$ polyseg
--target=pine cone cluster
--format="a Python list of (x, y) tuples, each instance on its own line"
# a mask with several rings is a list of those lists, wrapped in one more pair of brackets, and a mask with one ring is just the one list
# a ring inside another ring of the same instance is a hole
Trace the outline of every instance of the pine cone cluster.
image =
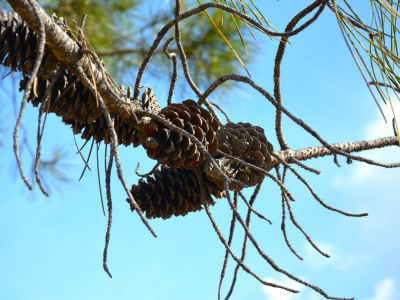
[[(72, 127), (74, 134), (78, 134), (82, 133), (81, 138), (88, 140), (92, 138), (98, 142), (104, 141), (106, 143), (110, 143), (110, 131), (107, 126), (106, 120), (96, 98), (82, 82), (78, 80), (74, 74), (69, 73), (66, 69), (63, 74), (57, 79), (52, 89), (49, 103), (48, 112), (52, 112), (61, 117), (63, 122)], [(137, 128), (132, 124), (125, 122), (116, 116), (114, 122), (114, 128), (117, 134), (118, 143), (127, 146), (131, 144), (138, 145), (138, 135)], [(50, 79), (39, 78), (36, 92), (38, 97), (35, 97), (33, 90), (28, 99), (34, 106), (38, 106), (41, 102), (47, 86), (50, 84)], [(160, 110), (157, 99), (151, 89), (146, 87), (142, 97), (142, 103), (138, 105), (145, 104), (153, 113)], [(20, 90), (24, 89), (29, 78), (27, 75), (20, 83)], [(129, 87), (125, 95), (133, 101), (133, 89)], [(152, 97), (147, 96), (150, 92)]]
[[(196, 144), (188, 137), (167, 127), (156, 120), (153, 120), (140, 137), (140, 141), (146, 150), (149, 157), (155, 159), (159, 162), (170, 167), (191, 169), (202, 164), (205, 159), (204, 155)], [(189, 99), (180, 104), (173, 104), (162, 109), (158, 115), (168, 120), (171, 124), (175, 125), (199, 139), (210, 154), (213, 154), (217, 148), (217, 141), (214, 135), (218, 129), (218, 123), (207, 110), (201, 107), (194, 101)]]
[[(155, 159), (163, 165), (160, 170), (156, 170), (153, 175), (145, 180), (141, 179), (137, 185), (133, 185), (131, 191), (139, 206), (146, 214), (148, 218), (161, 218), (166, 219), (174, 215), (177, 216), (200, 210), (204, 204), (201, 196), (200, 185), (193, 168), (200, 166), (208, 204), (214, 204), (212, 196), (220, 198), (226, 195), (220, 177), (204, 166), (205, 156), (198, 146), (187, 136), (168, 127), (156, 119), (143, 118), (139, 121), (147, 126), (133, 125), (115, 115), (114, 124), (119, 144), (136, 146), (142, 144), (150, 158)], [(214, 153), (218, 150), (265, 170), (271, 169), (271, 155), (273, 148), (267, 139), (262, 128), (248, 123), (228, 123), (219, 130), (217, 122), (206, 109), (202, 108), (194, 101), (189, 99), (179, 104), (173, 104), (161, 110), (154, 92), (146, 86), (141, 101), (132, 99), (134, 91), (129, 87), (125, 96), (146, 111), (156, 114), (175, 126), (197, 138), (218, 163), (227, 176), (241, 182), (247, 186), (254, 186), (264, 178), (266, 174)], [(110, 131), (107, 126), (102, 110), (95, 97), (73, 74), (66, 69), (57, 79), (51, 91), (46, 110), (60, 116), (65, 124), (71, 125), (75, 134), (81, 133), (83, 138), (87, 140), (92, 138), (98, 142), (110, 143)], [(0, 63), (9, 67), (14, 71), (21, 71), (24, 77), (20, 84), (20, 90), (24, 89), (30, 77), (30, 73), (35, 62), (37, 49), (37, 36), (16, 13), (7, 13), (3, 11), (0, 16)], [(40, 105), (58, 63), (51, 51), (46, 46), (44, 58), (37, 77), (37, 84), (28, 99), (35, 106)], [(242, 190), (242, 185), (231, 181), (229, 189), (237, 191)], [(65, 25), (65, 21), (61, 18), (56, 21), (61, 28)]]
[[(218, 142), (218, 149), (223, 152), (265, 170), (269, 170), (271, 166), (271, 154), (273, 151), (273, 147), (266, 137), (263, 128), (247, 123), (243, 123), (228, 123), (219, 130), (216, 135)], [(236, 162), (233, 162), (227, 159), (228, 163), (223, 168), (229, 177), (237, 180), (243, 183), (247, 186), (253, 186), (260, 182), (265, 176), (263, 172), (255, 170)], [(231, 181), (229, 188), (232, 190), (238, 191), (243, 188), (237, 183)], [(223, 182), (217, 182), (220, 188), (223, 188)], [(221, 158), (221, 156), (215, 156), (216, 159)]]
[[(148, 177), (147, 181), (140, 179), (138, 185), (132, 185), (131, 192), (135, 200), (141, 209), (146, 215), (147, 218), (161, 218), (166, 219), (172, 216), (183, 216), (191, 212), (202, 210), (203, 201), (201, 196), (200, 185), (197, 179), (195, 172), (192, 170), (171, 168), (162, 166), (161, 170), (155, 170), (154, 177)], [(206, 199), (207, 203), (213, 205), (212, 195), (218, 198), (222, 198), (225, 194), (214, 184), (207, 180), (207, 176), (202, 176), (206, 191)], [(131, 210), (134, 210), (132, 203)]]

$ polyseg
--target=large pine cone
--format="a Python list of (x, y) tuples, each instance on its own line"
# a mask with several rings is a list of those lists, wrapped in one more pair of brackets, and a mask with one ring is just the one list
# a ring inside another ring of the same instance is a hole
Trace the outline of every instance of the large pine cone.
[[(194, 170), (178, 169), (162, 166), (160, 170), (156, 170), (153, 177), (148, 177), (147, 182), (141, 179), (137, 185), (132, 185), (131, 192), (135, 200), (141, 209), (146, 215), (147, 218), (161, 218), (166, 219), (172, 216), (184, 216), (190, 212), (194, 212), (202, 209), (203, 201), (201, 196), (200, 185), (195, 174)], [(206, 176), (203, 175), (203, 181), (205, 186), (207, 203), (213, 205), (214, 202), (211, 196), (212, 195), (218, 198), (223, 198), (224, 194), (216, 185), (208, 181)], [(134, 208), (131, 204), (131, 209), (133, 212)]]
[[(221, 151), (265, 170), (271, 169), (271, 154), (273, 151), (273, 146), (267, 139), (262, 128), (258, 126), (254, 126), (249, 123), (228, 123), (218, 131), (216, 135), (218, 140), (218, 149)], [(255, 170), (220, 156), (215, 156), (221, 167), (229, 177), (237, 180), (243, 183), (247, 186), (253, 186), (260, 182), (266, 176), (263, 172)], [(215, 181), (221, 189), (224, 184), (212, 173), (206, 174)], [(229, 186), (231, 190), (239, 191), (243, 188), (237, 183), (231, 182)]]
[[(200, 165), (205, 160), (205, 156), (200, 150), (196, 144), (187, 137), (168, 128), (155, 120), (153, 120), (140, 137), (140, 141), (146, 150), (149, 157), (155, 159), (159, 162), (170, 167), (190, 169)], [(158, 115), (164, 118), (173, 124), (193, 135), (200, 140), (210, 154), (213, 154), (217, 148), (217, 141), (215, 137), (215, 133), (218, 129), (218, 123), (207, 110), (201, 107), (193, 100), (189, 99), (180, 104), (176, 104), (163, 108)]]
[[(16, 13), (7, 13), (6, 11), (2, 11), (0, 15), (0, 64), (11, 68), (12, 71), (20, 71), (25, 75), (30, 73), (33, 67), (37, 53), (37, 35), (33, 30), (29, 28), (26, 22)], [(56, 59), (46, 46), (42, 65), (39, 71), (39, 76), (48, 76), (52, 74), (51, 70), (54, 69)], [(61, 19), (55, 20), (59, 26), (63, 26), (65, 20)]]
[[(88, 140), (92, 138), (98, 142), (104, 141), (106, 143), (110, 143), (110, 131), (107, 126), (106, 120), (100, 106), (97, 102), (95, 97), (84, 84), (75, 78), (77, 77), (66, 69), (63, 74), (57, 79), (52, 89), (50, 98), (48, 111), (62, 117), (62, 121), (66, 124), (72, 127), (74, 134), (82, 133), (82, 138)], [(125, 122), (117, 116), (114, 121), (114, 128), (117, 134), (118, 144), (123, 144), (127, 146), (131, 144), (138, 145), (137, 129), (133, 124)], [(154, 113), (160, 111), (159, 105), (152, 89), (146, 86), (141, 103), (136, 105)], [(32, 91), (28, 99), (34, 106), (38, 106), (43, 99), (46, 88), (50, 83), (50, 79), (39, 78), (36, 92), (38, 96), (37, 98)], [(125, 95), (133, 102), (133, 89), (129, 87)], [(29, 77), (27, 76), (20, 82), (20, 90), (24, 89)]]

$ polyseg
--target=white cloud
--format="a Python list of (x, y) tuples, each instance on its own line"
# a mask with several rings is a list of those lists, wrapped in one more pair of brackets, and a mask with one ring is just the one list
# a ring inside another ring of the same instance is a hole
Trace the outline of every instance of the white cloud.
[(279, 288), (276, 288), (268, 286), (263, 286), (262, 289), (263, 293), (267, 296), (266, 300), (293, 300), (300, 299), (300, 296), (301, 292), (304, 288), (304, 286), (298, 283), (293, 281), (286, 277), (282, 275), (281, 276), (280, 280), (277, 280), (273, 278), (266, 278), (265, 280), (269, 282), (282, 285), (299, 291), (299, 293), (292, 293)]
[(378, 283), (375, 289), (375, 293), (373, 297), (371, 298), (366, 299), (368, 300), (395, 300), (399, 298), (396, 298), (395, 288), (395, 284), (393, 279), (391, 278), (387, 278), (382, 281)]

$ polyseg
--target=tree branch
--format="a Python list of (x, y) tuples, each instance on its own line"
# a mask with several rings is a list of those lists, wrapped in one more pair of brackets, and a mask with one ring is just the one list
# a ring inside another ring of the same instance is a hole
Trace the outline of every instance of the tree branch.
[[(335, 148), (343, 151), (348, 153), (387, 147), (388, 146), (399, 146), (399, 142), (398, 137), (394, 136), (392, 137), (388, 137), (372, 140), (367, 141), (351, 142), (347, 142), (334, 144), (330, 145)], [(301, 161), (304, 160), (321, 157), (334, 154), (333, 152), (324, 146), (319, 146), (315, 147), (311, 147), (294, 151), (290, 150), (276, 151), (275, 154), (279, 156), (283, 161), (290, 163), (294, 159)], [(279, 161), (273, 157), (272, 160), (272, 166), (279, 164)]]
[(39, 34), (39, 25), (32, 11), (33, 7), (37, 11), (39, 16), (45, 27), (46, 39), (46, 45), (52, 52), (60, 62), (64, 64), (71, 72), (78, 76), (77, 67), (82, 67), (85, 73), (88, 78), (94, 78), (96, 85), (98, 91), (104, 100), (111, 114), (117, 115), (126, 120), (130, 120), (131, 124), (135, 118), (135, 110), (141, 109), (139, 102), (135, 102), (129, 101), (121, 90), (116, 85), (110, 85), (107, 74), (102, 67), (91, 61), (88, 56), (83, 55), (81, 47), (59, 26), (51, 18), (35, 0), (7, 0), (12, 7), (35, 32)]

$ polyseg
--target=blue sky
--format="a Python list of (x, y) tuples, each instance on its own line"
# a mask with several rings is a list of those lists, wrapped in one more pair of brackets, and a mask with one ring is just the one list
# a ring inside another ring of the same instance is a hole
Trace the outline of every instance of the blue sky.
[[(73, 165), (66, 169), (71, 180), (70, 184), (56, 183), (58, 189), (52, 189), (50, 198), (43, 197), (38, 190), (28, 192), (16, 171), (10, 132), (2, 143), (0, 169), (3, 180), (0, 184), (3, 195), (0, 200), (0, 299), (216, 299), (224, 250), (204, 211), (166, 220), (150, 220), (159, 237), (154, 239), (136, 215), (130, 212), (122, 186), (114, 174), (112, 187), (114, 215), (108, 262), (113, 278), (109, 278), (102, 268), (102, 256), (107, 219), (102, 215), (97, 179), (95, 158), (90, 161), (91, 170), (78, 182), (83, 165), (76, 151), (71, 131), (54, 116), (49, 116), (45, 130), (43, 149), (45, 158), (56, 147), (61, 147), (68, 154), (65, 161)], [(251, 227), (263, 249), (280, 267), (322, 288), (331, 296), (352, 297), (362, 300), (400, 300), (400, 277), (398, 251), (400, 245), (398, 212), (400, 208), (398, 192), (399, 170), (388, 170), (356, 163), (349, 165), (340, 157), (342, 167), (338, 168), (330, 157), (307, 161), (309, 165), (323, 171), (319, 176), (299, 170), (326, 203), (350, 212), (367, 212), (370, 216), (359, 219), (345, 217), (322, 208), (293, 176), (289, 176), (287, 186), (298, 201), (292, 205), (297, 220), (320, 247), (331, 255), (329, 259), (322, 257), (311, 248), (300, 232), (287, 223), (290, 242), (305, 260), (300, 262), (286, 246), (280, 230), (281, 208), (279, 188), (267, 179), (256, 203), (256, 208), (273, 221), (272, 226), (254, 216)], [(385, 124), (344, 43), (332, 14), (325, 10), (320, 20), (300, 35), (292, 38), (282, 65), (282, 94), (285, 106), (298, 117), (310, 125), (331, 143), (369, 139), (392, 135), (391, 124)], [(239, 272), (238, 282), (232, 299), (307, 300), (324, 299), (308, 288), (299, 286), (272, 270), (259, 256), (253, 247), (249, 247), (246, 262), (260, 277), (301, 289), (301, 293), (295, 295), (276, 289), (266, 288), (243, 271)], [(274, 109), (264, 98), (242, 83), (221, 101), (234, 122), (250, 122), (265, 128), (267, 136), (276, 148), (278, 144), (274, 135)], [(272, 71), (277, 42), (260, 36), (258, 40), (262, 48), (255, 63), (247, 65), (253, 80), (272, 94)], [(150, 170), (154, 163), (147, 158), (142, 148), (120, 147), (124, 173), (129, 185), (139, 180), (134, 173), (138, 160), (142, 165), (142, 172)], [(275, 2), (259, 4), (265, 16), (278, 28), (284, 28), (289, 19), (306, 4)], [(282, 128), (292, 150), (317, 145), (317, 141), (285, 117)], [(223, 198), (211, 209), (224, 235), (228, 235), (231, 212)], [(5, 92), (13, 89), (10, 79), (5, 79), (1, 90), (2, 116), (7, 128), (13, 128), (13, 119), (5, 116), (14, 112)], [(399, 162), (399, 149), (393, 148), (361, 154), (382, 161)], [(29, 106), (23, 123), (30, 134), (31, 144), (35, 145), (37, 110)], [(148, 74), (143, 81), (154, 88), (159, 99), (166, 99), (168, 88)], [(223, 293), (228, 291), (234, 266), (232, 261), (228, 268)], [(238, 229), (233, 245), (238, 254), (244, 231)], [(23, 158), (26, 170), (30, 169), (30, 159), (26, 152)], [(179, 101), (195, 96), (188, 92)], [(390, 120), (390, 110), (385, 107), (387, 116)]]

